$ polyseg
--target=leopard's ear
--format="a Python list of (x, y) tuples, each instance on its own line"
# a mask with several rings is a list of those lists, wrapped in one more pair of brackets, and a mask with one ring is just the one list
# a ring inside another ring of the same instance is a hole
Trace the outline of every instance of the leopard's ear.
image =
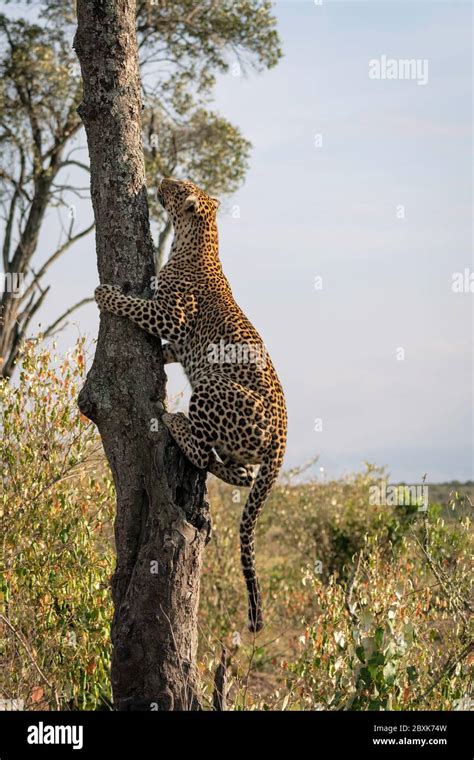
[(186, 212), (191, 212), (196, 213), (199, 208), (199, 200), (195, 194), (190, 194), (185, 200), (183, 206), (183, 210)]
[(211, 197), (211, 201), (212, 201), (216, 210), (220, 207), (221, 203), (222, 202), (218, 199), (213, 197)]

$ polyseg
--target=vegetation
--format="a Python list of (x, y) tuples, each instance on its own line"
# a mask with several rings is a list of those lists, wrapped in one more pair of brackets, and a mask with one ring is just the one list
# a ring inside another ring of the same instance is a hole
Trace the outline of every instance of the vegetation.
[(24, 348), (18, 387), (14, 388), (4, 380), (1, 385), (2, 431), (0, 458), (3, 464), (1, 501), (5, 571), (2, 575), (2, 658), (3, 664), (1, 693), (4, 699), (24, 699), (25, 708), (51, 708), (94, 709), (109, 702), (109, 629), (111, 609), (109, 580), (113, 567), (112, 535), (113, 493), (103, 465), (103, 456), (95, 430), (76, 410), (78, 383), (84, 368), (83, 346), (80, 342), (73, 354), (60, 360), (30, 343)]
[[(368, 466), (365, 472), (339, 482), (297, 482), (298, 472), (289, 473), (268, 503), (259, 526), (257, 555), (264, 588), (267, 626), (256, 638), (245, 630), (245, 592), (239, 567), (238, 520), (247, 493), (213, 480), (209, 481), (214, 533), (205, 553), (200, 612), (200, 668), (205, 702), (211, 710), (214, 676), (224, 645), (230, 658), (228, 709), (305, 710), (372, 710), (425, 709), (448, 710), (467, 705), (472, 644), (468, 632), (472, 503), (458, 490), (452, 492), (447, 507), (431, 502), (426, 513), (414, 507), (380, 507), (369, 504), (369, 488), (384, 477), (383, 471)], [(67, 357), (60, 357), (31, 341), (23, 349), (21, 370), (17, 386), (1, 381), (0, 399), (3, 415), (0, 457), (3, 465), (1, 504), (4, 568), (2, 579), (0, 699), (23, 699), (25, 709), (110, 709), (109, 665), (110, 657), (109, 627), (112, 611), (109, 582), (114, 566), (113, 534), (114, 492), (95, 429), (77, 410), (76, 397), (86, 369), (83, 342)]]

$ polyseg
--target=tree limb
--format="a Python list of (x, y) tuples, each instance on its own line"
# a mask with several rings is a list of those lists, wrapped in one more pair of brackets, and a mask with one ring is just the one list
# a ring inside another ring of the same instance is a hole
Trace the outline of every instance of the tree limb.
[(74, 236), (68, 238), (47, 260), (42, 266), (38, 273), (34, 273), (34, 279), (26, 289), (23, 295), (23, 299), (27, 298), (50, 267), (61, 256), (75, 243), (91, 232), (95, 228), (95, 223), (93, 223)]
[(68, 309), (59, 317), (44, 331), (43, 335), (44, 339), (50, 336), (54, 333), (56, 328), (69, 316), (75, 311), (84, 305), (90, 303), (94, 301), (94, 297), (89, 297), (83, 299)]
[(11, 244), (11, 239), (13, 223), (15, 216), (16, 205), (20, 195), (23, 191), (23, 185), (25, 173), (25, 160), (24, 151), (20, 149), (20, 175), (18, 181), (11, 178), (15, 188), (12, 196), (6, 224), (3, 247), (2, 252), (4, 271), (6, 274), (9, 270), (9, 259)]
[(227, 693), (228, 689), (227, 680), (227, 672), (230, 662), (230, 657), (225, 647), (222, 647), (221, 658), (215, 674), (214, 680), (213, 703), (213, 707), (215, 711), (225, 711), (227, 708)]

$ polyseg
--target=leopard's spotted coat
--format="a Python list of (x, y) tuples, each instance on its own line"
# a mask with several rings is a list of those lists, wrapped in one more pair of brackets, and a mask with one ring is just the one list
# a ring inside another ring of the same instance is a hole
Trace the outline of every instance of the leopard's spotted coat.
[[(262, 628), (261, 596), (255, 568), (254, 535), (258, 515), (277, 477), (285, 452), (287, 420), (284, 395), (276, 373), (259, 335), (235, 301), (219, 260), (216, 215), (218, 202), (190, 182), (166, 178), (159, 185), (158, 197), (172, 220), (175, 234), (168, 262), (159, 274), (155, 297), (150, 300), (125, 295), (116, 286), (102, 285), (96, 289), (95, 296), (100, 309), (131, 319), (145, 330), (168, 341), (163, 348), (165, 363), (181, 362), (192, 388), (188, 415), (164, 413), (163, 420), (179, 446), (196, 467), (206, 469), (232, 485), (251, 486), (240, 524), (241, 559), (249, 597), (249, 629), (256, 632)], [(237, 346), (247, 361), (217, 361), (211, 347)], [(253, 465), (261, 466), (254, 477)], [(245, 353), (246, 345), (253, 354)]]

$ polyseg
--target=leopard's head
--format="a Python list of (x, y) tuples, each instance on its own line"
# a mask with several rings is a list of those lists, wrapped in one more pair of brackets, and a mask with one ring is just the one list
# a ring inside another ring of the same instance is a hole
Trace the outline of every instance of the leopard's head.
[(215, 222), (216, 214), (219, 204), (218, 200), (208, 195), (195, 184), (186, 180), (178, 180), (166, 177), (160, 182), (157, 192), (157, 198), (167, 212), (176, 230), (197, 228), (209, 223)]

